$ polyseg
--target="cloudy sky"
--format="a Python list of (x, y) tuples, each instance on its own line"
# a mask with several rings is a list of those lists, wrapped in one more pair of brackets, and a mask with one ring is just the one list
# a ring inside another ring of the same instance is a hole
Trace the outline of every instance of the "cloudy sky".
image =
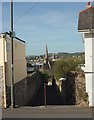
[[(46, 3), (40, 2), (36, 3), (32, 2), (14, 2), (14, 31), (16, 32), (16, 36), (22, 39), (26, 42), (26, 55), (35, 55), (44, 54), (45, 52), (45, 46), (47, 42), (49, 52), (55, 52), (53, 53), (62, 52), (80, 52), (84, 51), (84, 45), (81, 38), (81, 34), (77, 32), (78, 22), (78, 12), (86, 8), (86, 3), (84, 2), (44, 2)], [(9, 2), (4, 2), (2, 5), (2, 32), (5, 32), (10, 30), (10, 6)]]

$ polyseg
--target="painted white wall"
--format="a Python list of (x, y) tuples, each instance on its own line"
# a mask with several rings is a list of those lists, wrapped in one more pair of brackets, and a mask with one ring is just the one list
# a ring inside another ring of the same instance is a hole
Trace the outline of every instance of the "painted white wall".
[(84, 42), (85, 40), (85, 71), (86, 85), (86, 92), (88, 93), (89, 97), (89, 106), (94, 106), (94, 36), (89, 34), (90, 33), (84, 33), (85, 35)]
[[(2, 71), (1, 70), (0, 72), (3, 72), (1, 73), (2, 75), (2, 77), (0, 81), (0, 85), (2, 90), (2, 94), (3, 100), (2, 99), (3, 105), (3, 107), (6, 108), (6, 86), (5, 73), (5, 65), (6, 57), (6, 53), (5, 48), (6, 42), (2, 35), (0, 35), (0, 66), (2, 67)], [(2, 79), (2, 83), (1, 81)]]
[(4, 46), (3, 39), (4, 38), (0, 37), (0, 65), (1, 67), (4, 63)]
[(93, 39), (91, 38), (85, 38), (85, 72), (92, 72), (92, 56), (93, 52), (92, 49), (92, 45)]
[(92, 93), (89, 92), (88, 94), (89, 96), (89, 105), (90, 107), (94, 106), (94, 92)]
[(87, 74), (89, 73), (85, 74), (86, 82), (86, 92), (92, 92), (92, 88), (93, 90), (92, 86), (93, 88), (92, 83), (93, 75), (91, 74)]

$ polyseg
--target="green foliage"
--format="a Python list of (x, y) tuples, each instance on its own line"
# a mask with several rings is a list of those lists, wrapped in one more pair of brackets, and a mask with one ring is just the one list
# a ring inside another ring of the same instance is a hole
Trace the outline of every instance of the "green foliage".
[(42, 73), (41, 71), (42, 77), (43, 79), (47, 79), (47, 78), (49, 75), (47, 71), (43, 71)]
[(53, 77), (53, 75), (52, 71), (48, 70), (49, 71), (45, 70), (42, 72), (41, 71), (42, 78), (44, 82), (51, 81), (52, 81)]
[(81, 71), (80, 67), (79, 69), (78, 66), (80, 63), (81, 65), (83, 61), (81, 60), (83, 59), (78, 58), (80, 59), (72, 57), (68, 57), (68, 58), (60, 60), (55, 62), (53, 66), (53, 71), (55, 79), (58, 80), (62, 77), (65, 77), (69, 72), (74, 71)]
[(88, 100), (88, 94), (86, 94), (88, 93), (84, 94), (83, 98), (86, 103)]

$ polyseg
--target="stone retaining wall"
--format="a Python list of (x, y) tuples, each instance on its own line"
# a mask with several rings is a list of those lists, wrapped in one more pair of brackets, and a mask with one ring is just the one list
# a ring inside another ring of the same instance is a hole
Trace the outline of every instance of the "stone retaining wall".
[[(28, 104), (32, 101), (31, 100), (35, 94), (39, 89), (41, 85), (41, 73), (39, 72), (35, 72), (33, 73), (28, 75), (27, 78), (24, 79), (14, 85), (15, 91), (15, 104), (19, 106), (21, 106), (30, 105)], [(10, 95), (10, 87), (7, 87), (7, 106), (10, 106), (11, 101), (10, 100), (11, 96)]]

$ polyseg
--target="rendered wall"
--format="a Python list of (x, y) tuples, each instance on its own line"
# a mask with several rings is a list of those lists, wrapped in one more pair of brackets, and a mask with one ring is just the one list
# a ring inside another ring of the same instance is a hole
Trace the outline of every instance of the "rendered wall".
[[(11, 84), (11, 41), (9, 35), (5, 34), (7, 35), (3, 34), (0, 34), (0, 67), (2, 67), (2, 76), (1, 81), (2, 79), (1, 85), (2, 83), (1, 87), (2, 85), (2, 101), (3, 99), (2, 104), (5, 109), (7, 105), (6, 106), (6, 102), (7, 100), (10, 95), (10, 91), (7, 90), (8, 86), (9, 88)], [(14, 53), (14, 83), (18, 83), (24, 79), (26, 79), (27, 75), (26, 65), (25, 52), (25, 43), (22, 42), (16, 39), (14, 39), (14, 45), (13, 43)], [(6, 94), (8, 91), (8, 96), (6, 96)]]
[(1, 67), (0, 73), (1, 71), (0, 76), (0, 93), (3, 93), (1, 94), (0, 95), (2, 96), (0, 96), (2, 100), (1, 99), (1, 104), (4, 106), (1, 106), (6, 108), (6, 86), (5, 73), (5, 68), (6, 54), (5, 46), (6, 42), (5, 40), (0, 34), (0, 69)]
[(88, 93), (89, 97), (89, 106), (94, 106), (94, 37), (93, 33), (92, 35), (89, 33), (84, 33), (85, 35), (85, 71), (86, 85), (86, 92)]
[(4, 42), (2, 37), (0, 37), (0, 66), (4, 64)]
[[(27, 75), (26, 65), (25, 52), (25, 44), (20, 41), (19, 41), (15, 39), (14, 40), (13, 46), (14, 50), (13, 48), (14, 52), (14, 83), (16, 83), (20, 81), (26, 77)], [(10, 83), (11, 77), (11, 41), (9, 37), (10, 36), (6, 36), (7, 44), (7, 56), (6, 71), (7, 71), (6, 75), (7, 81), (7, 85), (10, 86), (11, 82)]]

